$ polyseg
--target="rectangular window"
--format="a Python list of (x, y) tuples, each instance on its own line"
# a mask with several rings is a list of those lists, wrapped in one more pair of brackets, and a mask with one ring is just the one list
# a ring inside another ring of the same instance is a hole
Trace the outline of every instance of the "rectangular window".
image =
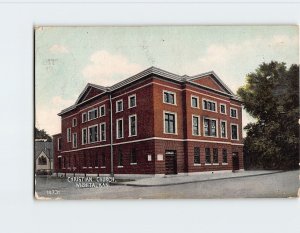
[(61, 149), (61, 138), (57, 138), (58, 151), (62, 150)]
[(77, 133), (74, 133), (72, 134), (73, 138), (72, 144), (73, 148), (77, 148)]
[(131, 164), (137, 164), (137, 161), (136, 150), (134, 147), (131, 151)]
[(203, 109), (206, 110), (212, 111), (216, 112), (216, 102), (214, 101), (204, 99), (203, 102)]
[(176, 94), (173, 92), (167, 91), (163, 91), (163, 102), (166, 103), (176, 105)]
[(82, 123), (83, 123), (87, 121), (87, 113), (82, 113)]
[(105, 115), (105, 105), (103, 105), (99, 107), (99, 113), (100, 117), (106, 116)]
[(67, 128), (67, 142), (71, 142), (71, 128)]
[(91, 126), (87, 129), (89, 129), (89, 143), (93, 143), (98, 141), (98, 125), (93, 125), (95, 126)]
[(200, 147), (194, 147), (194, 164), (200, 164)]
[(102, 159), (101, 163), (102, 161), (101, 165), (102, 163), (102, 167), (103, 169), (106, 165), (105, 153), (103, 151), (102, 156), (101, 161)]
[(73, 118), (72, 121), (72, 127), (78, 126), (77, 125), (77, 118)]
[(211, 159), (210, 148), (205, 148), (205, 164), (211, 164)]
[(116, 112), (120, 112), (123, 111), (123, 100), (120, 100), (116, 101)]
[(136, 95), (135, 94), (128, 97), (128, 108), (131, 108), (136, 107)]
[(217, 148), (213, 148), (213, 164), (218, 164), (218, 149)]
[(106, 141), (106, 123), (104, 122), (105, 123), (101, 123), (100, 126), (100, 141)]
[(230, 108), (230, 116), (233, 118), (238, 118), (237, 113), (237, 109), (234, 108)]
[(228, 114), (226, 112), (226, 105), (224, 104), (220, 104), (220, 113), (224, 114)]
[(123, 122), (123, 118), (119, 118), (121, 119), (117, 119), (116, 122), (116, 138), (119, 139), (124, 137)]
[(231, 127), (231, 139), (234, 140), (238, 140), (238, 125), (234, 124), (232, 124)]
[(195, 108), (199, 108), (199, 97), (193, 96), (191, 96), (191, 107)]
[(123, 166), (123, 155), (121, 149), (119, 149), (118, 152), (118, 166), (121, 167)]
[(197, 136), (201, 135), (200, 134), (200, 117), (198, 116), (192, 115), (192, 128), (193, 132), (192, 130), (192, 135)]
[(137, 121), (136, 117), (137, 119), (136, 115), (132, 115), (130, 116), (129, 117), (129, 136), (136, 136), (137, 134)]
[(221, 133), (221, 138), (227, 138), (227, 122), (226, 121), (222, 121), (221, 119), (220, 123)]
[(174, 113), (165, 112), (164, 115), (164, 133), (171, 134), (176, 134), (176, 114)]
[(217, 126), (216, 120), (207, 118), (204, 118), (204, 134), (205, 136), (209, 136), (216, 137), (217, 135), (217, 129), (216, 124)]
[(227, 149), (223, 149), (222, 152), (222, 163), (227, 164)]
[(88, 112), (88, 120), (92, 120), (97, 118), (98, 116), (98, 108), (95, 108), (89, 111)]
[(87, 143), (87, 128), (83, 128), (82, 131), (82, 145), (88, 144)]

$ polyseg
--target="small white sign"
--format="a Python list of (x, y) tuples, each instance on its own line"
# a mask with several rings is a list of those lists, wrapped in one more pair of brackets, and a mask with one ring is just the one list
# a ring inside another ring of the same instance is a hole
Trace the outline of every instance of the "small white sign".
[(148, 154), (148, 161), (152, 161), (152, 157), (151, 154)]
[(157, 154), (157, 161), (163, 161), (163, 154)]

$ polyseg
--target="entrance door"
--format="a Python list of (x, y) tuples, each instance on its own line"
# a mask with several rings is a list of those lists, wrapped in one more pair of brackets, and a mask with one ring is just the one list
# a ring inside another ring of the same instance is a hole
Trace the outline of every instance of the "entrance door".
[(61, 159), (62, 161), (61, 157), (58, 157), (58, 169), (60, 170), (62, 167), (62, 162)]
[(176, 151), (174, 150), (166, 150), (165, 155), (165, 174), (177, 174), (177, 166)]
[(239, 170), (239, 157), (237, 152), (233, 152), (232, 155), (232, 167), (233, 171), (238, 170)]

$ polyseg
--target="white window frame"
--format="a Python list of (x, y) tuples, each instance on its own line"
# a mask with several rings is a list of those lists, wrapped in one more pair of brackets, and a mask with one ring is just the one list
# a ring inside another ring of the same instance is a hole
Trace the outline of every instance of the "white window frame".
[[(230, 116), (231, 118), (238, 119), (238, 109), (233, 107), (230, 107)], [(233, 117), (231, 114), (231, 110), (235, 110), (236, 112), (236, 117)]]
[[(99, 108), (99, 115), (98, 113), (99, 117), (102, 117), (106, 115), (105, 103), (103, 106), (102, 104)], [(104, 108), (104, 113), (102, 116), (101, 113), (101, 108)]]
[[(82, 123), (88, 122), (87, 121), (88, 117), (86, 112), (85, 112), (83, 113), (82, 114)], [(84, 115), (86, 115), (86, 121), (84, 121)]]
[[(99, 115), (99, 111), (98, 113), (99, 109), (98, 108), (94, 108), (90, 110), (87, 112), (87, 120), (89, 121), (97, 119)], [(93, 111), (97, 110), (95, 111), (97, 111), (97, 116), (95, 118), (91, 119), (90, 118), (90, 114), (89, 113)]]
[[(176, 97), (176, 93), (171, 91), (165, 90), (163, 90), (163, 103), (171, 105), (177, 105)], [(175, 95), (174, 96), (174, 104), (172, 103), (165, 102), (164, 95), (166, 93)]]
[[(121, 112), (124, 110), (124, 106), (123, 99), (119, 99), (121, 100), (117, 100), (116, 103), (116, 113)], [(121, 102), (122, 104), (122, 109), (120, 110), (118, 110), (118, 103)]]
[(67, 142), (71, 142), (72, 140), (71, 139), (72, 135), (71, 128), (67, 128)]
[[(227, 122), (226, 120), (220, 120), (220, 138), (222, 138), (227, 139), (228, 137)], [(226, 137), (222, 137), (222, 132), (221, 128), (222, 122), (225, 122), (225, 131)]]
[[(191, 107), (194, 108), (199, 109), (200, 107), (199, 97), (194, 95), (191, 95)], [(197, 100), (197, 107), (194, 107), (193, 104), (193, 100), (192, 102), (193, 98), (196, 98)]]
[[(77, 136), (77, 133), (73, 133), (72, 136), (72, 148), (77, 148), (78, 144), (77, 138), (78, 140)], [(74, 137), (76, 138), (76, 145), (73, 143), (75, 142)]]
[[(206, 137), (218, 138), (219, 133), (218, 130), (219, 126), (218, 128), (218, 119), (209, 117), (203, 117), (203, 136)], [(216, 136), (209, 136), (205, 135), (205, 127), (204, 126), (205, 122), (204, 124), (205, 119), (214, 120), (216, 121)]]
[[(98, 124), (95, 124), (88, 127), (87, 135), (88, 139), (88, 141), (87, 139), (88, 144), (95, 143), (99, 142), (99, 128)], [(88, 129), (95, 127), (96, 125), (97, 129), (97, 133), (98, 135), (97, 140), (96, 140), (93, 142), (90, 141), (90, 135), (89, 134), (90, 130)]]
[[(230, 124), (230, 128), (231, 140), (233, 140), (238, 141), (239, 139), (239, 126), (240, 125), (233, 123)], [(237, 139), (233, 139), (232, 136), (232, 125), (238, 126), (237, 127)]]
[[(72, 119), (72, 127), (78, 126), (77, 125), (77, 118), (75, 117), (73, 118)], [(75, 123), (74, 125), (74, 121), (75, 119)]]
[[(217, 109), (218, 111), (218, 106), (216, 101), (210, 99), (204, 98), (202, 98), (202, 110), (207, 111), (219, 113), (218, 112)], [(203, 108), (205, 107), (204, 101), (207, 101), (215, 103), (215, 111)]]
[[(86, 128), (82, 128), (82, 145), (88, 144), (88, 129)], [(83, 131), (86, 130), (86, 143), (84, 143), (84, 135)]]
[[(195, 136), (201, 136), (201, 129), (200, 124), (201, 122), (200, 117), (201, 116), (192, 114), (192, 135)], [(194, 133), (193, 129), (194, 131), (193, 120), (195, 116), (198, 120), (198, 130), (199, 134), (198, 135), (194, 134)]]
[[(117, 119), (116, 120), (116, 139), (120, 139), (124, 138), (124, 122), (123, 118), (119, 118)], [(119, 132), (119, 127), (118, 122), (121, 121), (122, 121), (122, 136), (121, 138), (119, 134), (118, 136)]]
[[(135, 114), (131, 114), (133, 115), (129, 115), (128, 118), (129, 131), (129, 135), (127, 136), (132, 137), (137, 136), (137, 115)], [(131, 118), (134, 117), (135, 117), (135, 135), (132, 135), (131, 132)]]
[[(101, 142), (106, 141), (106, 122), (103, 122), (99, 124), (99, 138)], [(104, 125), (104, 138), (102, 138), (101, 130), (101, 126)]]
[[(137, 103), (136, 94), (131, 94), (133, 95), (128, 96), (128, 109), (133, 108), (137, 106)], [(135, 97), (135, 105), (134, 106), (130, 106), (130, 99), (131, 97)]]
[[(176, 112), (164, 111), (163, 112), (163, 133), (166, 134), (172, 135), (176, 135), (178, 134), (177, 125), (177, 114)], [(174, 114), (175, 120), (175, 133), (169, 133), (165, 131), (165, 113)]]
[[(219, 110), (220, 114), (227, 115), (227, 108), (226, 104), (222, 103), (220, 103), (220, 112)], [(221, 106), (224, 106), (225, 108), (225, 113), (222, 113), (221, 110)]]

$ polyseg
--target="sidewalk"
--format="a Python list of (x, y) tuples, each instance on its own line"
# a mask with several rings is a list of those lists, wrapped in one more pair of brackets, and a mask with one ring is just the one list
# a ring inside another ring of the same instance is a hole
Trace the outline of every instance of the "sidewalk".
[(160, 177), (155, 177), (139, 179), (134, 181), (124, 182), (119, 182), (115, 184), (117, 185), (135, 186), (142, 187), (165, 186), (173, 185), (177, 185), (189, 183), (203, 182), (215, 180), (229, 179), (243, 177), (247, 177), (265, 175), (282, 172), (282, 171), (275, 170), (271, 171), (260, 170), (258, 171), (239, 171), (234, 173), (230, 171), (221, 173), (220, 172), (210, 173), (206, 172), (202, 174), (193, 174), (171, 175)]

